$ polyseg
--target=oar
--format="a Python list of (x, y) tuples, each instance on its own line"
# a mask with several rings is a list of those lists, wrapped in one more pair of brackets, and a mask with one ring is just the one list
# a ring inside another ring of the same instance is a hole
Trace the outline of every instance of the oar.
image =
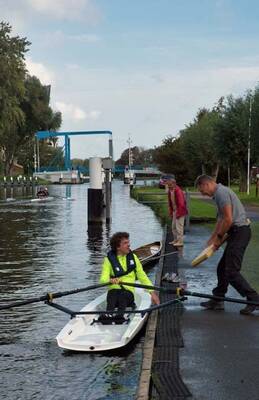
[(229, 297), (224, 297), (212, 295), (204, 293), (193, 292), (191, 291), (185, 290), (180, 287), (172, 289), (158, 286), (143, 285), (143, 284), (124, 282), (119, 283), (124, 286), (129, 286), (146, 289), (150, 290), (154, 290), (167, 293), (176, 294), (179, 296), (189, 296), (203, 298), (211, 299), (217, 301), (223, 301), (236, 303), (243, 304), (254, 305), (259, 306), (259, 302), (249, 300), (245, 300)]
[(59, 298), (72, 294), (74, 294), (86, 291), (103, 287), (110, 285), (110, 282), (107, 283), (99, 284), (89, 286), (68, 291), (52, 293), (48, 293), (39, 297), (36, 297), (25, 300), (14, 302), (8, 304), (0, 305), (0, 310), (9, 309), (15, 307), (17, 307), (34, 303), (45, 301), (51, 301), (52, 299)]
[(160, 254), (160, 255), (155, 257), (151, 257), (150, 260), (151, 261), (162, 258), (163, 257), (164, 257), (174, 254), (178, 254), (178, 251), (175, 251), (167, 253)]
[(172, 289), (159, 286), (151, 285), (147, 285), (136, 283), (123, 282), (125, 281), (121, 282), (119, 282), (119, 285), (124, 286), (129, 286), (133, 287), (146, 289), (149, 290), (154, 290), (162, 292), (170, 293), (174, 294), (176, 293), (176, 289)]

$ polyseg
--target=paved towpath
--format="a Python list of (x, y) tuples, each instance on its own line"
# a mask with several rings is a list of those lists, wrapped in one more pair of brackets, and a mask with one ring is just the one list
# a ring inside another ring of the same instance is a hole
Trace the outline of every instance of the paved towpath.
[[(184, 311), (181, 322), (181, 330), (183, 338), (184, 346), (180, 351), (180, 370), (183, 381), (187, 386), (195, 400), (259, 400), (259, 314), (251, 316), (241, 316), (238, 311), (244, 306), (226, 302), (225, 311), (217, 311), (205, 310), (200, 307), (200, 299), (190, 297), (184, 304)], [(184, 257), (179, 263), (179, 274), (188, 282), (188, 289), (199, 292), (210, 293), (216, 282), (216, 264), (221, 255), (222, 250), (218, 251), (214, 256), (196, 268), (191, 267), (190, 262), (199, 252), (210, 234), (206, 228), (192, 226), (190, 234), (186, 236), (186, 243), (184, 249)], [(228, 295), (238, 297), (237, 293), (230, 289)]]

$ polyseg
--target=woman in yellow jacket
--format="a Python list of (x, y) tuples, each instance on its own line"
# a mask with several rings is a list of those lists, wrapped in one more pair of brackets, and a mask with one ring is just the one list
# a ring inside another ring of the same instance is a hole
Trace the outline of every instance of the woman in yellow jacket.
[[(107, 297), (107, 311), (112, 312), (117, 307), (122, 314), (127, 307), (134, 307), (134, 287), (123, 286), (123, 282), (135, 283), (136, 279), (145, 285), (152, 285), (152, 283), (147, 276), (143, 269), (140, 261), (136, 255), (130, 251), (130, 247), (129, 234), (126, 232), (117, 232), (112, 237), (110, 241), (111, 250), (104, 259), (100, 281), (100, 283), (105, 283), (110, 281), (113, 284), (109, 286)], [(155, 291), (150, 290), (152, 304), (160, 304), (159, 298)]]

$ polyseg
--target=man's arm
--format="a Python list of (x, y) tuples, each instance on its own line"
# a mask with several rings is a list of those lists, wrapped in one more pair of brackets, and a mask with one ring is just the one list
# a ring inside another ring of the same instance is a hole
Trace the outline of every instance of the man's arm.
[(213, 240), (214, 241), (217, 236), (217, 234), (221, 227), (222, 221), (221, 219), (218, 219), (215, 227), (207, 243), (208, 246), (212, 244)]
[(218, 230), (217, 235), (223, 237), (229, 230), (232, 225), (233, 221), (232, 206), (230, 205), (225, 205), (223, 208), (223, 218), (221, 221), (221, 225)]
[(222, 243), (225, 235), (229, 230), (232, 225), (233, 221), (232, 206), (230, 205), (225, 205), (222, 209), (223, 218), (219, 220), (218, 219), (215, 229), (208, 242), (208, 245), (214, 244), (215, 249), (218, 249)]

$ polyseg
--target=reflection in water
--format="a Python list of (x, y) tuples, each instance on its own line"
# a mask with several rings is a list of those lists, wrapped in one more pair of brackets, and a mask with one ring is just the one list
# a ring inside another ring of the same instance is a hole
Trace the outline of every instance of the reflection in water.
[[(35, 196), (35, 188), (30, 187), (0, 188), (0, 278), (1, 304), (12, 299), (21, 299), (41, 295), (49, 291), (58, 291), (84, 286), (98, 282), (103, 258), (107, 251), (111, 234), (119, 230), (130, 231), (132, 248), (161, 238), (161, 226), (149, 208), (139, 204), (129, 197), (129, 187), (116, 180), (113, 184), (112, 224), (87, 227), (87, 185), (49, 185), (50, 196), (54, 197), (53, 201), (32, 203), (29, 199)], [(3, 397), (8, 400), (26, 399), (49, 400), (66, 399), (77, 400), (116, 399), (120, 400), (134, 398), (142, 353), (143, 334), (141, 335), (126, 349), (108, 354), (65, 353), (56, 346), (55, 337), (68, 320), (66, 315), (52, 309), (41, 303), (6, 311), (0, 313), (0, 343), (1, 347), (0, 362), (0, 376), (6, 390)], [(77, 310), (101, 293), (103, 289), (98, 291), (82, 293), (60, 299), (59, 303)], [(11, 195), (16, 201), (6, 201)]]
[(91, 251), (93, 252), (100, 251), (102, 246), (103, 240), (103, 225), (100, 221), (100, 223), (92, 223), (88, 225), (88, 231), (87, 229), (88, 237), (87, 243), (90, 253)]
[(38, 187), (34, 186), (29, 186), (31, 185), (26, 186), (20, 185), (22, 186), (12, 186), (0, 187), (0, 197), (1, 201), (7, 201), (11, 199), (21, 199), (26, 198), (33, 197), (36, 189)]
[(68, 199), (71, 198), (71, 185), (66, 185), (66, 196), (64, 196)]

